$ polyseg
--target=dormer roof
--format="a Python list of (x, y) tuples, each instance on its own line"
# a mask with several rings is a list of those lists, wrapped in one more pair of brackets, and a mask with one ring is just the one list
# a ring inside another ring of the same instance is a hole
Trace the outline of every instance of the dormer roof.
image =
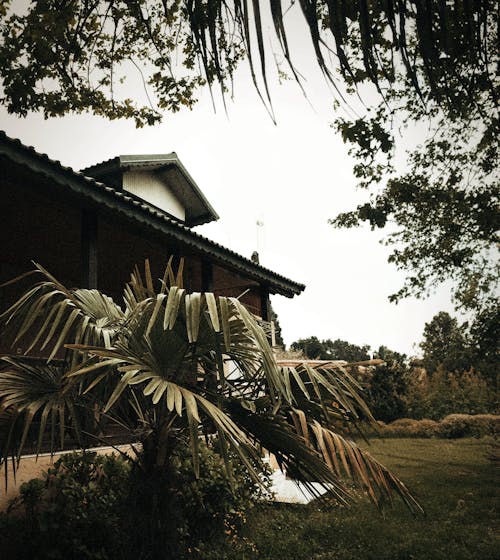
[[(118, 190), (131, 190), (127, 184), (127, 172), (145, 172), (163, 183), (167, 189), (171, 192), (184, 209), (184, 219), (180, 220), (188, 227), (204, 224), (220, 218), (186, 169), (175, 152), (167, 154), (121, 155), (114, 158), (83, 169), (79, 172), (85, 175), (112, 186)], [(168, 212), (168, 208), (162, 208), (160, 204), (147, 199), (148, 202), (155, 204), (161, 209)], [(132, 189), (132, 193), (143, 198), (145, 197)], [(177, 215), (173, 214), (174, 218), (181, 219)]]

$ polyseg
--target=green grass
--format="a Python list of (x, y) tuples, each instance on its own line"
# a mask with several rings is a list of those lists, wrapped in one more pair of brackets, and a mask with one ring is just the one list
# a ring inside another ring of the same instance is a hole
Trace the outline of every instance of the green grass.
[(393, 439), (389, 440), (372, 440), (370, 452), (399, 476), (412, 490), (426, 511), (426, 515), (414, 517), (399, 503), (381, 514), (373, 506), (362, 500), (349, 509), (343, 508), (324, 510), (313, 504), (306, 506), (276, 504), (260, 505), (250, 513), (245, 535), (257, 545), (259, 559), (314, 560), (485, 560), (499, 558), (500, 542), (498, 535), (498, 467), (486, 459), (487, 441), (470, 439), (450, 440)]

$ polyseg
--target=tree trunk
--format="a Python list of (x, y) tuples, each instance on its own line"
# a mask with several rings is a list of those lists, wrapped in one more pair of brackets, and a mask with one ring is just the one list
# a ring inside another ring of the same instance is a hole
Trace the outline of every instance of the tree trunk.
[[(170, 461), (171, 449), (166, 454), (164, 446), (159, 446), (155, 438), (149, 438), (143, 442), (143, 449), (140, 459), (140, 467), (135, 465), (132, 475), (128, 508), (128, 529), (133, 541), (132, 548), (136, 558), (152, 560), (163, 560), (180, 557), (181, 535), (184, 521), (178, 488), (176, 488), (176, 472)], [(158, 462), (159, 457), (164, 460)]]

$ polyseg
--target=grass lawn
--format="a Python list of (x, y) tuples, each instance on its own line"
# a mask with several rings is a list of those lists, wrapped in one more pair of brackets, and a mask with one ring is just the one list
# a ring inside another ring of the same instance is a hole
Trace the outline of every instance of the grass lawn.
[(257, 545), (259, 559), (288, 560), (444, 560), (498, 559), (500, 555), (500, 540), (498, 530), (498, 467), (486, 459), (487, 441), (470, 439), (451, 440), (397, 439), (380, 440), (374, 439), (369, 446), (370, 452), (399, 476), (413, 491), (426, 511), (426, 516), (413, 517), (400, 503), (381, 514), (371, 505), (362, 500), (349, 509), (341, 508), (326, 511), (313, 504), (307, 506), (276, 504), (261, 505), (250, 512), (245, 535)]

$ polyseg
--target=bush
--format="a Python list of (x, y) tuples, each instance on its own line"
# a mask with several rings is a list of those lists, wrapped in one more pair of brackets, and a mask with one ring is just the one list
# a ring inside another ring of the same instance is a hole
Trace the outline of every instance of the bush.
[(395, 438), (440, 438), (483, 437), (488, 436), (497, 437), (500, 433), (500, 416), (487, 414), (477, 415), (453, 414), (447, 416), (441, 421), (426, 419), (417, 420), (408, 418), (399, 419), (389, 424), (378, 422), (378, 430), (369, 430), (368, 434), (372, 437)]
[(190, 450), (187, 446), (179, 448), (172, 461), (177, 473), (175, 484), (181, 494), (183, 513), (182, 535), (183, 547), (189, 558), (216, 559), (226, 558), (224, 550), (229, 543), (233, 549), (241, 549), (251, 554), (254, 550), (254, 545), (239, 535), (240, 531), (246, 520), (246, 513), (254, 506), (255, 502), (264, 496), (271, 486), (270, 473), (262, 464), (262, 474), (263, 488), (258, 487), (247, 470), (236, 457), (230, 454), (232, 461), (232, 488), (228, 481), (228, 477), (221, 456), (213, 450), (219, 447), (215, 440), (210, 447), (200, 444), (200, 475), (198, 479), (194, 475)]
[(500, 434), (500, 416), (486, 414), (473, 416), (464, 414), (451, 414), (444, 418), (439, 425), (439, 429), (441, 437), (450, 438), (473, 437), (491, 436), (496, 437)]
[(42, 479), (33, 479), (21, 485), (19, 497), (12, 502), (9, 509), (10, 513), (17, 514), (20, 527), (28, 530), (31, 536), (30, 549), (26, 557), (61, 559), (74, 557), (94, 559), (116, 558), (122, 548), (120, 529), (120, 510), (126, 497), (129, 471), (127, 463), (113, 455), (98, 455), (94, 453), (84, 452), (64, 454), (48, 471)]
[[(142, 504), (136, 499), (147, 489), (137, 486), (135, 474), (129, 463), (120, 457), (84, 452), (64, 454), (41, 479), (33, 479), (21, 486), (19, 497), (13, 500), (7, 514), (0, 514), (0, 548), (10, 560), (29, 558), (48, 559), (92, 559), (96, 560), (150, 558), (159, 553), (148, 540), (144, 523), (149, 517), (141, 514)], [(244, 551), (248, 559), (254, 550), (253, 545), (238, 534), (245, 521), (245, 514), (262, 493), (243, 466), (235, 459), (233, 463), (232, 489), (229, 484), (221, 457), (212, 449), (200, 443), (200, 478), (195, 478), (189, 448), (183, 445), (175, 451), (171, 461), (172, 474), (167, 491), (172, 494), (172, 506), (168, 512), (173, 518), (168, 526), (175, 528), (176, 534), (169, 535), (176, 558), (223, 559), (229, 543), (233, 549)], [(263, 472), (263, 484), (270, 488), (269, 473)]]
[(401, 437), (426, 438), (435, 437), (437, 434), (437, 428), (438, 422), (429, 419), (419, 420), (404, 418), (388, 424), (379, 423), (381, 437), (393, 437), (397, 438)]
[(472, 369), (468, 371), (459, 373), (450, 373), (440, 366), (431, 376), (423, 370), (415, 372), (409, 382), (405, 398), (407, 415), (415, 419), (429, 418), (435, 420), (441, 419), (448, 415), (457, 413), (474, 415), (496, 413), (498, 409), (498, 390), (477, 372)]

